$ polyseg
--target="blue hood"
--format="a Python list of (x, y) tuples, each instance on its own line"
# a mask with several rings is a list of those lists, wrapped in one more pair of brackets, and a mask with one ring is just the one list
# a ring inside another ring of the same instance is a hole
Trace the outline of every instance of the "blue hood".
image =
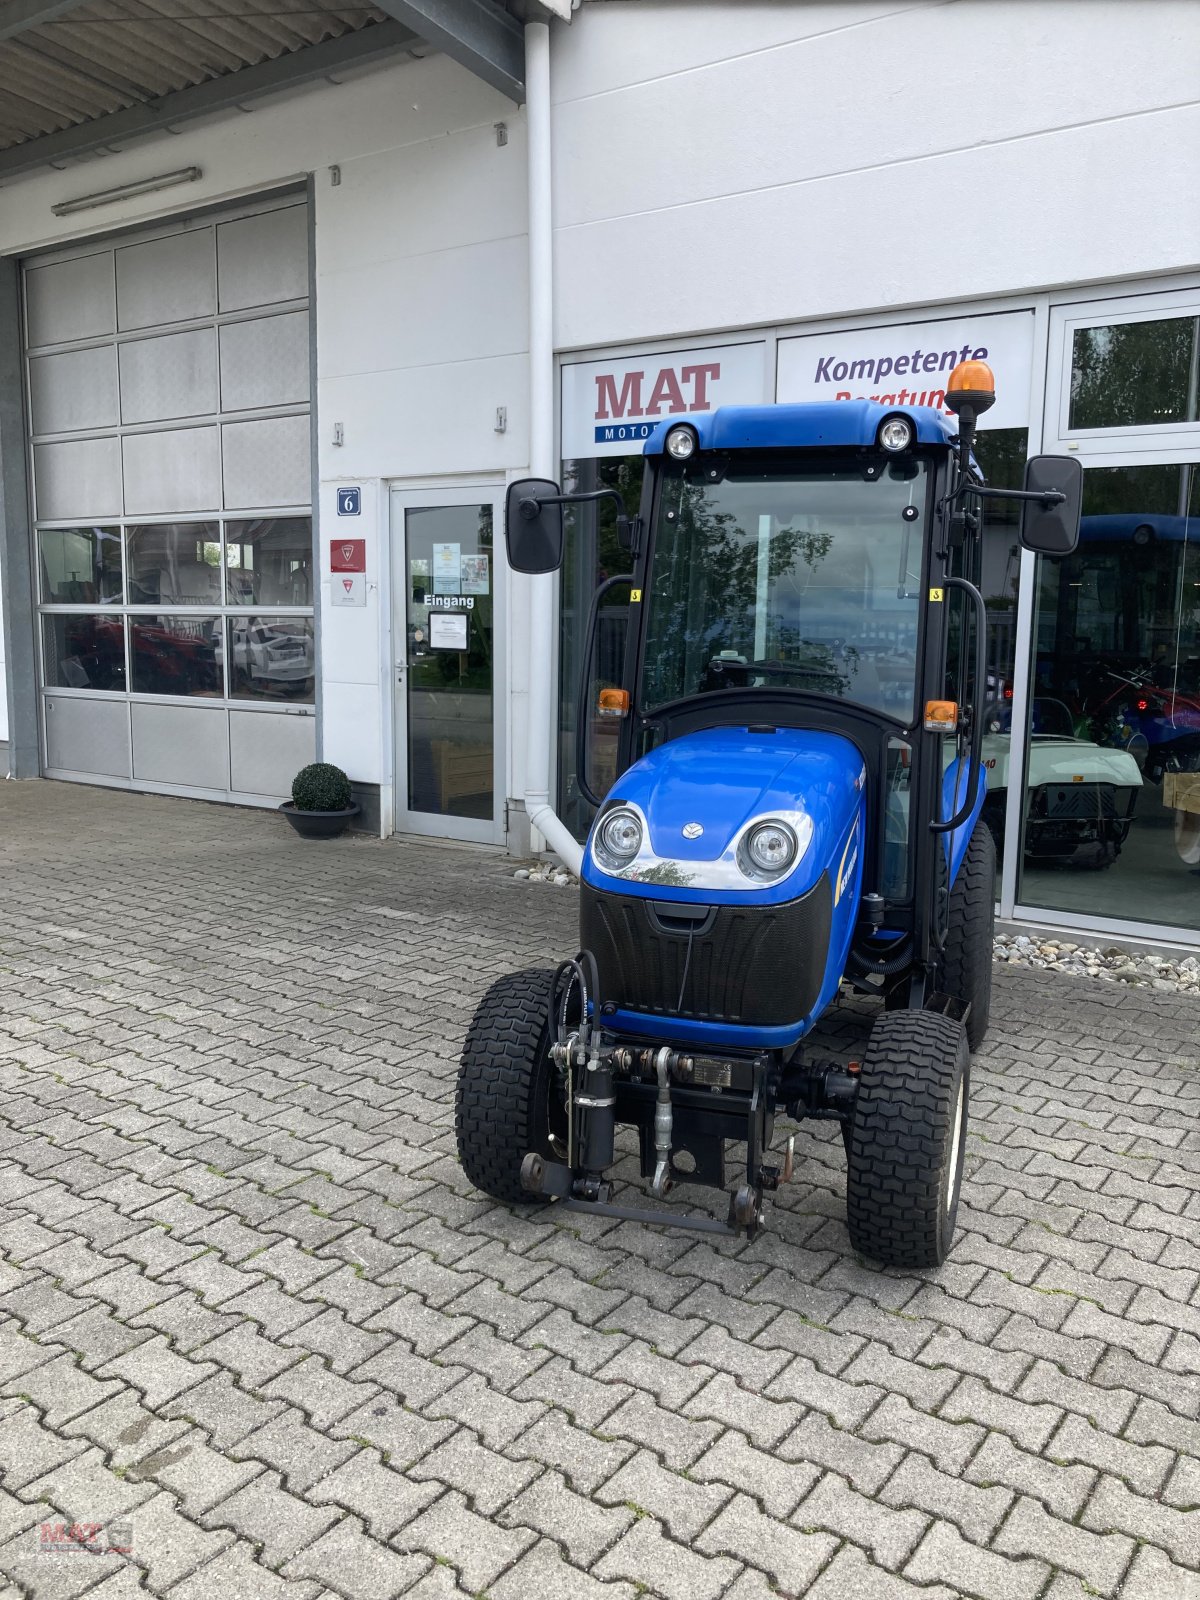
[[(747, 728), (716, 728), (685, 735), (649, 753), (626, 772), (613, 787), (603, 809), (622, 802), (639, 808), (648, 826), (644, 846), (659, 862), (646, 867), (637, 861), (622, 873), (608, 873), (593, 858), (590, 839), (582, 870), (583, 881), (599, 889), (661, 900), (769, 904), (794, 899), (809, 891), (826, 871), (849, 874), (854, 864), (845, 862), (852, 825), (861, 810), (865, 771), (862, 756), (849, 740), (829, 733), (783, 728), (771, 733), (752, 732)], [(799, 814), (799, 832), (812, 834), (793, 870), (774, 883), (714, 886), (714, 874), (744, 826), (759, 815)], [(684, 835), (685, 826), (699, 824), (701, 831), (694, 839)]]

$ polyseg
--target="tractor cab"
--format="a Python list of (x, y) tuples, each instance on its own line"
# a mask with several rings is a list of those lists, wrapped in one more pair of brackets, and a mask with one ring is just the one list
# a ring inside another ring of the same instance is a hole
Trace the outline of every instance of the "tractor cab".
[[(946, 402), (957, 415), (867, 402), (730, 408), (662, 423), (649, 438), (641, 511), (617, 525), (630, 570), (598, 587), (589, 618), (577, 723), (579, 784), (597, 811), (581, 860), (580, 952), (555, 971), (503, 979), (483, 998), (463, 1055), (457, 1117), (460, 1156), (475, 1184), (505, 1200), (536, 1199), (717, 1231), (758, 1228), (766, 1193), (792, 1171), (790, 1142), (780, 1164), (768, 1159), (775, 1112), (838, 1119), (846, 1142), (850, 1235), (861, 1252), (899, 1264), (936, 1265), (949, 1249), (962, 1174), (970, 1058), (988, 1026), (995, 848), (982, 820), (986, 609), (978, 588), (982, 498), (1003, 495), (1024, 501), (1023, 542), (1048, 554), (1068, 554), (1077, 540), (1082, 470), (1073, 458), (1034, 458), (1019, 492), (987, 487), (972, 454), (976, 418), (994, 399), (989, 369), (970, 361), (952, 373)], [(746, 1173), (722, 1219), (616, 1206), (609, 1177), (618, 1122), (637, 1127), (643, 1176), (658, 1199), (678, 1180), (726, 1188), (726, 1147), (746, 1143)], [(590, 667), (600, 603), (618, 585), (628, 585), (632, 604), (620, 683), (602, 687), (596, 711), (619, 726), (617, 780), (597, 794), (588, 765)], [(563, 505), (616, 494), (566, 495), (545, 480), (511, 485), (506, 528), (510, 563), (521, 572), (552, 572), (561, 561)], [(884, 1006), (857, 1071), (811, 1057), (804, 1040), (845, 983)], [(508, 1121), (494, 1115), (501, 1083), (514, 1110)], [(520, 1064), (507, 1044), (519, 1022)]]

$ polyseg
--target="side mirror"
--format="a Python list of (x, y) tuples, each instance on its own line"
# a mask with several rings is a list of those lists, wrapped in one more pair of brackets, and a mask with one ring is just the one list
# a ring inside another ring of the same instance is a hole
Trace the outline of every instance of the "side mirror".
[(1036, 498), (1025, 499), (1019, 540), (1025, 549), (1048, 556), (1070, 555), (1078, 545), (1083, 488), (1083, 469), (1078, 457), (1044, 455), (1033, 457), (1027, 462), (1024, 485), (1026, 495), (1059, 494), (1065, 497), (1050, 504)]
[(530, 478), (514, 481), (507, 489), (505, 521), (506, 546), (509, 565), (515, 571), (532, 575), (556, 572), (562, 564), (564, 535), (560, 486), (551, 481)]

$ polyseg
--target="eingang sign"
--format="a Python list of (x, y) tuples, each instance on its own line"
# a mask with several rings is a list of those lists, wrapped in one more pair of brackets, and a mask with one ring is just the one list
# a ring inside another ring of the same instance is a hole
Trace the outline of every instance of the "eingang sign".
[(562, 369), (562, 457), (572, 459), (638, 454), (654, 426), (668, 417), (710, 411), (723, 404), (761, 404), (764, 398), (765, 342), (680, 350), (566, 365)]
[(944, 410), (944, 393), (951, 369), (962, 359), (986, 360), (995, 372), (997, 400), (994, 407), (980, 418), (980, 429), (1028, 427), (1032, 356), (1033, 313), (1021, 311), (867, 328), (830, 334), (814, 333), (780, 340), (778, 350), (777, 399), (782, 402), (833, 401), (866, 398), (888, 405), (928, 405)]

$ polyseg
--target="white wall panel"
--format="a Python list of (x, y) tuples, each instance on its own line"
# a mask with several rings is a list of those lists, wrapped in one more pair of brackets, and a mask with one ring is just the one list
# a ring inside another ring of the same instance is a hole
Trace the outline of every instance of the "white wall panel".
[[(115, 329), (115, 308), (113, 262), (108, 251), (31, 270), (25, 277), (29, 347), (106, 335)], [(13, 206), (7, 213), (11, 218), (17, 209)]]
[(211, 315), (215, 305), (212, 233), (204, 227), (116, 250), (118, 325), (122, 331)]
[[(806, 0), (800, 5), (781, 0), (677, 0), (676, 4), (638, 2), (635, 13), (627, 6), (587, 4), (588, 13), (614, 12), (614, 16), (574, 14), (571, 30), (555, 30), (551, 93), (556, 101), (579, 99), (702, 69), (718, 63), (759, 54), (798, 39), (858, 30), (878, 18), (900, 13), (910, 15), (924, 3), (936, 8), (943, 0), (823, 0)], [(575, 31), (585, 19), (589, 27), (586, 48), (576, 48)]]
[[(1200, 261), (1200, 209), (1180, 202), (1188, 190), (1192, 150), (1200, 147), (1200, 107), (1184, 109), (940, 157), (927, 168), (873, 169), (778, 190), (759, 191), (558, 232), (555, 264), (564, 290), (558, 300), (558, 344), (579, 347), (727, 326), (731, 318), (746, 326), (1000, 295), (1029, 288), (1161, 272)], [(672, 262), (671, 272), (647, 272), (631, 295), (621, 264), (633, 260)], [(980, 217), (964, 228), (953, 221), (953, 195), (969, 196)], [(1047, 173), (1052, 173), (1054, 204), (1048, 215), (1039, 198)], [(1120, 214), (1121, 226), (1097, 228), (1097, 217)], [(769, 270), (748, 270), (750, 260)]]
[(526, 233), (525, 126), (516, 113), (507, 117), (508, 143), (498, 147), (492, 123), (469, 127), (401, 149), (389, 148), (343, 163), (340, 186), (322, 189), (318, 215), (318, 245), (323, 271), (336, 266), (362, 266)]
[[(514, 464), (514, 439), (525, 440), (528, 414), (528, 361), (523, 353), (481, 361), (464, 361), (452, 366), (402, 369), (318, 380), (319, 435), (325, 440), (333, 418), (344, 421), (344, 447), (322, 454), (321, 471), (331, 481), (354, 482), (359, 476), (430, 476), (468, 471), (502, 470)], [(494, 432), (496, 407), (506, 406), (509, 424), (504, 435)]]
[[(559, 164), (555, 220), (560, 227), (781, 186), (868, 168), (892, 169), (941, 154), (1177, 105), (1196, 96), (1200, 33), (1179, 5), (1162, 13), (1160, 26), (1147, 27), (1143, 7), (1124, 0), (1089, 0), (1082, 28), (1077, 0), (1031, 7), (1022, 0), (991, 0), (987, 3), (904, 7), (874, 20), (748, 52), (753, 33), (743, 24), (743, 52), (693, 71), (681, 71), (667, 49), (658, 76), (575, 101), (559, 100), (554, 121), (559, 148), (584, 157)], [(577, 38), (620, 27), (624, 34), (679, 28), (681, 7), (640, 5), (636, 26), (610, 15), (612, 7), (588, 7)], [(802, 33), (808, 7), (780, 7)], [(958, 102), (952, 86), (970, 76), (970, 101)], [(923, 100), (934, 115), (905, 115), (907, 105)], [(879, 9), (850, 4), (841, 9), (845, 19)], [(1106, 65), (1102, 100), (1095, 93), (1101, 52)], [(681, 161), (678, 134), (687, 129), (687, 158)], [(579, 46), (574, 30), (562, 53)]]
[(125, 511), (132, 516), (210, 511), (220, 507), (220, 476), (216, 427), (200, 427), (127, 435), (121, 440), (124, 469)]
[(42, 520), (60, 520), (79, 517), (98, 519), (121, 515), (121, 465), (119, 440), (113, 437), (34, 445), (33, 456), (38, 513)]
[(308, 504), (311, 493), (311, 433), (308, 413), (298, 416), (225, 424), (222, 429), (222, 443), (225, 505), (228, 509), (249, 509)]
[(128, 341), (119, 346), (119, 355), (122, 421), (129, 424), (204, 415), (217, 411), (216, 346), (212, 327), (191, 331)]
[(297, 312), (223, 324), (219, 329), (222, 410), (238, 410), (307, 402), (310, 389), (309, 313)]
[(45, 718), (46, 766), (53, 769), (123, 778), (131, 776), (128, 704), (123, 700), (101, 700), (93, 698), (47, 695), (44, 700)]
[(269, 796), (282, 802), (290, 797), (290, 783), (296, 772), (316, 759), (316, 717), (280, 713), (231, 711), (229, 719), (231, 789), (236, 793)]
[(219, 310), (224, 313), (291, 299), (306, 299), (309, 289), (308, 230), (307, 206), (300, 204), (219, 225), (217, 232), (218, 286)]
[(33, 434), (43, 434), (114, 426), (118, 423), (116, 348), (107, 344), (32, 358), (29, 363)]
[(174, 704), (156, 704), (135, 701), (131, 707), (134, 780), (224, 791), (229, 787), (228, 713), (224, 709)]
[[(499, 240), (325, 273), (321, 279), (320, 320), (320, 372), (327, 378), (404, 367), (430, 367), (523, 351), (527, 346), (527, 245), (524, 237)], [(364, 317), (363, 306), (377, 303), (385, 294), (392, 297), (399, 315)]]
[(368, 685), (326, 680), (322, 688), (323, 759), (343, 767), (351, 776), (363, 782), (380, 783), (387, 781), (383, 776), (381, 748), (381, 689), (378, 681)]
[[(1193, 111), (1200, 46), (1200, 8), (1167, 0), (1093, 0), (1085, 8), (1069, 0), (968, 0), (952, 6), (729, 6), (705, 10), (714, 32), (711, 50), (694, 38), (697, 7), (659, 2), (637, 6), (588, 5), (554, 38), (557, 343), (566, 348), (904, 306), (1188, 268), (1200, 258), (1200, 209), (1186, 202), (1197, 135)], [(736, 19), (741, 47), (720, 33)], [(1120, 216), (1120, 227), (1096, 228), (1100, 216)], [(963, 205), (973, 218), (966, 231), (954, 218)], [(678, 58), (669, 42), (688, 34)]]

